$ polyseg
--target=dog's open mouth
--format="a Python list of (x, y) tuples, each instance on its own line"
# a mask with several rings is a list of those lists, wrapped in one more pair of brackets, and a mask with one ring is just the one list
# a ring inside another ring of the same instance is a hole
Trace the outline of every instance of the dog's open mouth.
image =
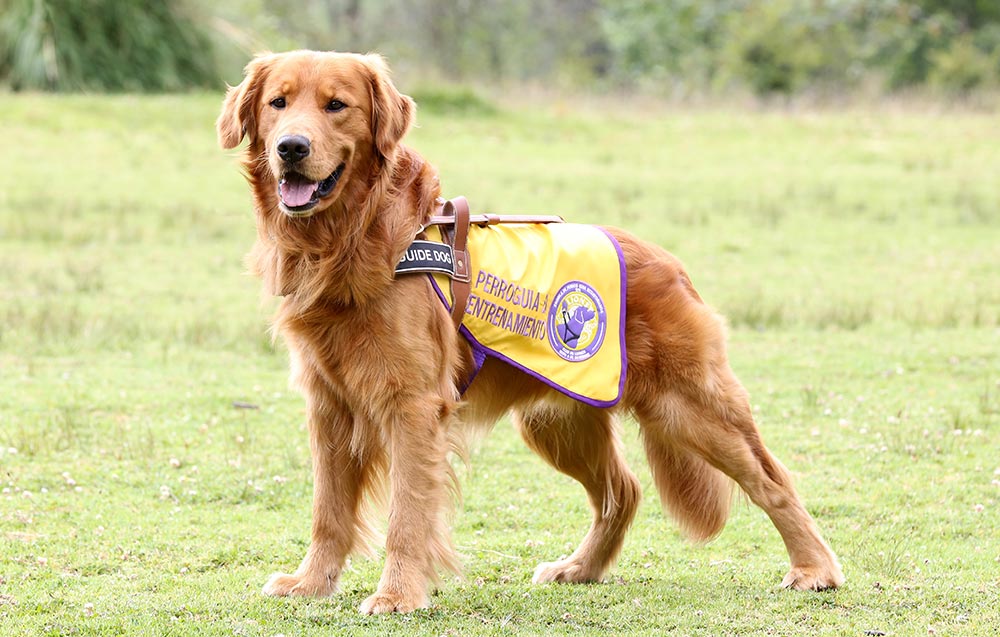
[(314, 181), (296, 172), (286, 173), (279, 183), (278, 192), (281, 202), (289, 213), (301, 213), (311, 210), (324, 197), (328, 196), (335, 188), (345, 168), (345, 164), (341, 163), (327, 178), (320, 181)]

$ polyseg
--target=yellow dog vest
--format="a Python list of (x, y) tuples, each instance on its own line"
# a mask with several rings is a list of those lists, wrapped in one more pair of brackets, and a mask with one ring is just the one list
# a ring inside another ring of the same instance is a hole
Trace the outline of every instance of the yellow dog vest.
[[(599, 227), (564, 223), (540, 224), (507, 223), (484, 226), (470, 226), (467, 247), (471, 265), (470, 292), (460, 330), (473, 347), (478, 370), (487, 355), (504, 360), (567, 395), (592, 405), (608, 408), (620, 400), (626, 374), (624, 331), (625, 270), (621, 250), (616, 240)], [(433, 273), (432, 280), (440, 298), (450, 310), (452, 303), (448, 276)], [(425, 230), (429, 241), (444, 242), (438, 227), (432, 226)]]

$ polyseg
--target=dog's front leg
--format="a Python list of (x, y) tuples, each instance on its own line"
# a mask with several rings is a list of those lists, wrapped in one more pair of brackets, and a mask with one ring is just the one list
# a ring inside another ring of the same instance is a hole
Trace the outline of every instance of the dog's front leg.
[[(366, 488), (372, 480), (372, 475), (385, 463), (381, 449), (358, 449), (359, 437), (355, 435), (358, 424), (340, 401), (323, 391), (319, 382), (306, 389), (309, 417), (310, 443), (314, 477), (311, 543), (301, 564), (293, 574), (274, 573), (264, 587), (264, 593), (275, 596), (299, 595), (310, 596), (326, 596), (336, 592), (338, 580), (346, 559), (359, 540), (359, 510)], [(372, 455), (364, 457), (369, 450)]]
[(450, 542), (447, 525), (448, 483), (452, 476), (447, 459), (447, 435), (448, 409), (445, 402), (425, 395), (400, 402), (393, 407), (387, 421), (390, 450), (390, 512), (386, 543), (386, 563), (376, 592), (361, 604), (360, 612), (369, 614), (410, 611), (428, 606), (428, 585), (436, 576), (436, 566), (457, 570), (457, 562)]

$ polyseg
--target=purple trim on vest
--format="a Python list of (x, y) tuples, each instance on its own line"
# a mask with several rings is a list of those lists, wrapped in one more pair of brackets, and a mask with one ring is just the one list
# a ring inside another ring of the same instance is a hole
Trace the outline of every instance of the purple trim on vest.
[[(619, 336), (621, 360), (621, 371), (617, 397), (609, 401), (599, 401), (577, 394), (546, 377), (521, 365), (499, 352), (481, 344), (463, 324), (458, 331), (466, 338), (472, 350), (475, 367), (470, 376), (460, 388), (460, 394), (464, 394), (480, 371), (487, 356), (501, 360), (540, 381), (559, 392), (582, 403), (601, 408), (613, 407), (620, 401), (624, 390), (627, 368), (626, 339), (625, 341), (627, 272), (625, 265), (623, 252), (617, 240), (604, 227), (598, 227), (608, 238), (615, 248), (618, 258), (621, 286)], [(432, 274), (427, 274), (434, 290), (446, 309), (450, 312), (451, 307)]]
[(628, 280), (624, 254), (618, 241), (608, 230), (601, 226), (597, 226), (609, 239), (617, 252), (620, 271), (621, 288), (619, 333), (621, 362), (621, 372), (617, 399), (612, 404), (616, 404), (621, 398), (623, 394), (627, 375), (627, 353), (626, 349), (627, 287)]
[[(463, 380), (458, 387), (460, 395), (463, 395), (475, 379), (484, 364), (489, 352), (471, 337), (471, 333), (462, 325), (460, 331), (470, 343), (472, 347), (472, 351), (474, 367), (467, 379)], [(451, 310), (451, 306), (438, 286), (433, 274), (428, 273), (427, 276), (433, 288), (439, 299), (450, 314)]]

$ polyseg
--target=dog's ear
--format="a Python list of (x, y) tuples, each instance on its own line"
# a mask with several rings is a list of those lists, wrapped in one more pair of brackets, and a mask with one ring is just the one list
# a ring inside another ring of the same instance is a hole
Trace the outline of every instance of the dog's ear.
[(370, 72), (372, 110), (371, 117), (372, 134), (377, 153), (383, 158), (391, 156), (397, 145), (411, 127), (414, 118), (415, 104), (410, 97), (400, 94), (389, 78), (389, 69), (383, 58), (377, 54), (364, 55), (364, 61)]
[(228, 88), (221, 112), (217, 120), (216, 125), (219, 143), (225, 149), (235, 148), (245, 136), (253, 140), (256, 135), (256, 113), (260, 90), (273, 62), (274, 55), (268, 54), (261, 54), (248, 63), (244, 70), (244, 80), (237, 86)]

